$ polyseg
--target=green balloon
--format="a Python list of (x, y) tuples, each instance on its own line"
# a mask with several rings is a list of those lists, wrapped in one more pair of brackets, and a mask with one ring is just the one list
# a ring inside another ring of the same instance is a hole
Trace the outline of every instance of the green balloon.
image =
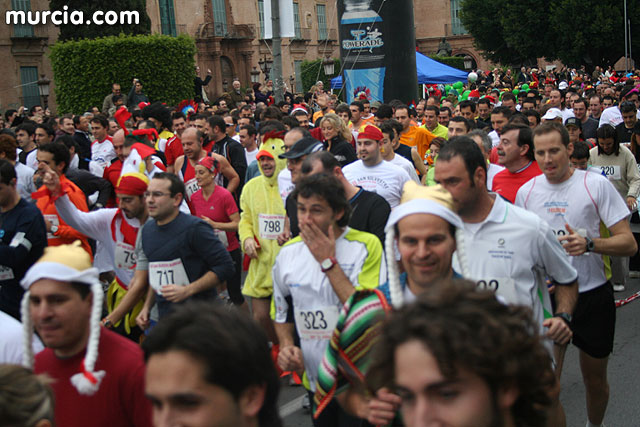
[(522, 88), (523, 91), (527, 91), (529, 90), (529, 86), (526, 82), (525, 84), (523, 84), (521, 88)]
[(513, 94), (517, 96), (520, 92), (520, 90), (518, 89), (514, 89), (512, 92)]
[(445, 85), (445, 93), (447, 93), (451, 90), (452, 86), (450, 85)]
[(457, 81), (459, 82), (454, 83), (453, 87), (458, 90), (462, 89), (464, 86), (462, 82), (461, 81)]

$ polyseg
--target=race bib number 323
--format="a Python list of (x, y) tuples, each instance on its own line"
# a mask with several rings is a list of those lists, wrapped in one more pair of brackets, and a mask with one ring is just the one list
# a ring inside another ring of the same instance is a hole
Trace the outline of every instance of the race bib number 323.
[(294, 309), (296, 325), (299, 334), (302, 339), (321, 340), (329, 340), (337, 323), (339, 314), (338, 307), (334, 306), (329, 306), (325, 307), (307, 310)]

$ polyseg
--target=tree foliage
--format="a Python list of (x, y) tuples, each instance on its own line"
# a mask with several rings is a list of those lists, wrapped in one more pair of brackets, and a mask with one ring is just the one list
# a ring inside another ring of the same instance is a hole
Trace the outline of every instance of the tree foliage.
[(124, 94), (128, 93), (134, 77), (140, 79), (143, 84), (143, 92), (153, 101), (161, 101), (174, 106), (184, 99), (192, 99), (193, 93), (195, 42), (191, 37), (184, 35), (174, 37), (161, 35), (129, 36), (120, 35), (90, 40), (56, 42), (51, 48), (50, 56), (54, 74), (56, 99), (60, 113), (80, 113), (94, 106), (100, 107), (105, 96), (110, 93), (112, 83), (119, 83)]
[(429, 55), (430, 58), (434, 60), (449, 66), (456, 68), (460, 70), (465, 71), (464, 62), (464, 57), (456, 56), (447, 56)]
[(318, 59), (313, 61), (303, 61), (301, 65), (301, 73), (303, 92), (307, 92), (318, 81), (323, 81), (325, 90), (330, 88), (330, 80), (339, 74), (340, 66), (340, 59), (334, 59), (334, 68), (335, 76), (328, 76), (324, 73), (324, 69), (322, 63), (324, 59)]
[[(92, 15), (97, 11), (105, 12), (111, 11), (116, 12), (120, 17), (120, 12), (125, 11), (137, 11), (139, 18), (138, 24), (125, 22), (118, 22), (117, 25), (99, 25), (92, 23), (89, 25), (75, 25), (70, 22), (59, 26), (60, 32), (58, 39), (62, 41), (85, 39), (90, 39), (112, 35), (116, 36), (120, 34), (132, 35), (145, 34), (150, 34), (151, 23), (146, 11), (146, 2), (141, 0), (51, 0), (49, 5), (50, 11), (61, 11), (66, 10), (71, 18), (71, 11), (82, 11), (85, 22), (91, 19)], [(104, 20), (105, 15), (97, 17)], [(66, 5), (69, 9), (63, 9)]]
[[(620, 57), (624, 56), (624, 17), (623, 2), (619, 0), (464, 0), (462, 4), (461, 19), (464, 26), (474, 38), (476, 47), (483, 51), (485, 57), (494, 62), (513, 65), (522, 65), (534, 63), (539, 56), (550, 60), (558, 59), (567, 64), (578, 65), (613, 65)], [(632, 22), (640, 21), (640, 0), (627, 0), (628, 19)], [(640, 40), (636, 37), (631, 51), (640, 50)]]

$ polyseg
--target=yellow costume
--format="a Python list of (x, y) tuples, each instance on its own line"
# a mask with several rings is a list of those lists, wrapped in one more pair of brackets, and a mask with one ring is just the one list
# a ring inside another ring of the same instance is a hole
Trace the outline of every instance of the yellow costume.
[(259, 162), (261, 175), (251, 180), (245, 184), (240, 198), (241, 216), (238, 228), (239, 235), (243, 250), (245, 241), (250, 238), (255, 238), (259, 245), (257, 252), (258, 257), (251, 260), (243, 289), (243, 294), (250, 297), (259, 298), (266, 298), (272, 296), (273, 288), (271, 271), (280, 248), (277, 242), (277, 236), (284, 231), (285, 208), (278, 188), (277, 177), (279, 173), (286, 165), (285, 160), (278, 158), (279, 154), (284, 153), (284, 144), (281, 138), (268, 138), (260, 147), (257, 158), (267, 155), (275, 159), (276, 163), (274, 174), (270, 177), (265, 177)]

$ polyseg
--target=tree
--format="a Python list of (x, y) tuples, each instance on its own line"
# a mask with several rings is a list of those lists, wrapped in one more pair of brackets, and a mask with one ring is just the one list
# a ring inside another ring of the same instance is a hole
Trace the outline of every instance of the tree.
[[(474, 38), (476, 47), (483, 51), (483, 56), (492, 61), (512, 65), (521, 65), (534, 62), (536, 58), (543, 57), (549, 60), (558, 59), (567, 64), (611, 65), (624, 55), (624, 36), (623, 3), (619, 0), (464, 0), (462, 4), (461, 19), (464, 26)], [(632, 22), (637, 22), (640, 18), (640, 0), (627, 0), (628, 19)], [(640, 48), (637, 36), (631, 50), (638, 52)]]
[(54, 73), (56, 99), (59, 113), (81, 113), (93, 106), (101, 106), (105, 95), (111, 92), (111, 84), (116, 83), (121, 85), (123, 93), (128, 93), (134, 77), (140, 79), (143, 84), (143, 90), (152, 102), (159, 101), (176, 106), (181, 100), (193, 98), (195, 42), (191, 37), (184, 35), (176, 37), (157, 35), (127, 36), (123, 35), (75, 41), (57, 42), (51, 46), (50, 57)]
[[(59, 25), (60, 33), (58, 40), (62, 41), (86, 39), (122, 34), (131, 35), (150, 34), (151, 23), (146, 11), (146, 5), (144, 0), (94, 0), (90, 1), (82, 0), (51, 0), (49, 6), (51, 11), (66, 11), (69, 23)], [(122, 11), (138, 11), (139, 23), (129, 23), (125, 18), (124, 22), (119, 20), (116, 25), (98, 25), (93, 22), (87, 26), (86, 21), (91, 21), (95, 12), (103, 12), (102, 16), (97, 14), (96, 19), (107, 20), (115, 16), (108, 12), (115, 12), (119, 19)], [(73, 20), (81, 16), (73, 11), (81, 11), (85, 23), (75, 25)]]

